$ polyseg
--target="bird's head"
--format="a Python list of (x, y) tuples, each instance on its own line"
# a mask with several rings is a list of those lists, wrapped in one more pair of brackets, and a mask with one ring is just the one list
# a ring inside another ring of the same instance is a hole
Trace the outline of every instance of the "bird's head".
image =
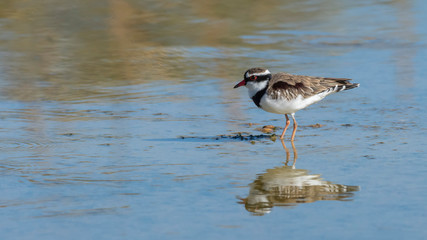
[(261, 68), (257, 67), (258, 68), (252, 68), (247, 70), (244, 74), (244, 79), (234, 86), (234, 88), (239, 88), (237, 87), (245, 86), (248, 88), (258, 88), (261, 86), (265, 86), (269, 79), (270, 80), (272, 75), (271, 74), (269, 70), (265, 68)]

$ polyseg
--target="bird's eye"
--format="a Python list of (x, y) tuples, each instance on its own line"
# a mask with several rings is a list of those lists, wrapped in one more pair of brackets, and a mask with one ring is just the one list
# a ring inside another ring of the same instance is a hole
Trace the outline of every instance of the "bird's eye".
[(257, 78), (257, 76), (252, 75), (251, 77), (250, 75), (250, 80), (256, 80)]

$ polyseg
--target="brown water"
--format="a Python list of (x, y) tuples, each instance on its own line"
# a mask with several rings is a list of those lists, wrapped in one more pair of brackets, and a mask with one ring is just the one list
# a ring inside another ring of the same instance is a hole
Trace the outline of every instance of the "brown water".
[[(324, 239), (426, 239), (426, 196), (426, 100), (427, 32), (425, 28), (427, 5), (424, 1), (265, 1), (261, 2), (233, 1), (204, 2), (200, 1), (5, 1), (0, 2), (0, 191), (0, 239), (238, 239), (282, 238), (297, 239), (319, 238)], [(255, 66), (267, 67), (273, 72), (284, 71), (300, 74), (351, 78), (361, 84), (360, 88), (336, 94), (296, 114), (300, 127), (293, 147), (286, 138), (286, 148), (258, 129), (265, 125), (277, 126), (276, 134), (280, 134), (285, 117), (264, 112), (256, 108), (243, 89), (232, 89), (246, 69)]]

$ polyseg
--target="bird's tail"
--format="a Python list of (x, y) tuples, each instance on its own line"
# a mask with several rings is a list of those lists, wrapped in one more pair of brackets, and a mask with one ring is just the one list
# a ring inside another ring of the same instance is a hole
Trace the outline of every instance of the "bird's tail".
[(342, 90), (348, 90), (359, 87), (361, 85), (358, 83), (352, 83), (350, 84), (345, 85), (342, 87), (346, 87)]

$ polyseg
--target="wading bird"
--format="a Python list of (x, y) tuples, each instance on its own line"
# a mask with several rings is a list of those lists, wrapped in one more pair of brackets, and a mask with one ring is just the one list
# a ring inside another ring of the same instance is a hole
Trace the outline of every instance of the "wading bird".
[(284, 114), (286, 118), (286, 124), (280, 139), (283, 139), (286, 131), (290, 123), (288, 116), (290, 114), (294, 123), (291, 141), (294, 141), (296, 131), (298, 126), (295, 117), (295, 112), (321, 100), (330, 94), (359, 87), (359, 83), (350, 83), (351, 79), (343, 78), (337, 78), (317, 77), (297, 75), (281, 72), (272, 75), (268, 69), (258, 67), (247, 70), (244, 75), (244, 79), (233, 87), (236, 88), (246, 85), (250, 97), (258, 107), (268, 112), (279, 114)]

